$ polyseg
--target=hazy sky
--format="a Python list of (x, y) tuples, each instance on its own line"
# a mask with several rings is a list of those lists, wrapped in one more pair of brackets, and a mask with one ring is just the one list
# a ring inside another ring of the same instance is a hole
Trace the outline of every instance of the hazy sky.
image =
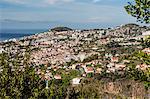
[[(128, 23), (135, 23), (137, 19), (133, 18), (125, 12), (124, 7), (127, 3), (129, 1), (134, 1), (132, 0), (0, 0), (0, 8), (1, 12), (0, 17), (0, 21), (8, 21), (13, 20), (27, 22), (38, 22), (36, 21), (45, 22), (55, 22), (58, 24), (62, 25), (66, 23), (75, 23), (79, 25), (86, 24), (88, 24), (94, 27), (96, 25), (92, 25), (95, 24), (106, 25), (111, 26), (123, 24)], [(8, 25), (8, 23), (6, 24), (2, 23), (4, 24), (0, 24), (4, 27), (8, 27), (3, 25)]]

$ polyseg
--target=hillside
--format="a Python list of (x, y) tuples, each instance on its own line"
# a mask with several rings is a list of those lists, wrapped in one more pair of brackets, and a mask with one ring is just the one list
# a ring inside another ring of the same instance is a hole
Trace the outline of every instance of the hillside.
[(111, 29), (109, 32), (110, 35), (115, 36), (125, 37), (130, 36), (134, 37), (137, 36), (142, 35), (142, 32), (147, 31), (149, 31), (150, 29), (150, 27), (142, 26), (140, 26), (136, 24), (127, 24), (123, 25), (114, 29)]
[[(30, 36), (28, 36), (18, 40), (14, 39), (3, 42), (0, 43), (0, 81), (5, 82), (0, 87), (4, 90), (1, 94), (10, 93), (15, 93), (11, 95), (14, 97), (18, 93), (24, 97), (35, 97), (42, 98), (40, 97), (65, 99), (67, 98), (71, 99), (82, 98), (92, 99), (99, 98), (106, 98), (111, 97), (118, 98), (135, 98), (135, 99), (144, 97), (144, 98), (148, 99), (149, 92), (150, 88), (150, 72), (150, 54), (149, 41), (149, 35), (145, 35), (150, 33), (149, 27), (144, 27), (133, 24), (128, 24), (112, 29), (101, 29), (79, 30), (73, 30), (67, 27), (57, 27), (52, 29), (52, 30)], [(12, 87), (7, 88), (7, 85), (11, 85)], [(29, 90), (25, 93), (24, 90)], [(17, 91), (13, 90), (15, 87)], [(5, 81), (5, 75), (7, 78)]]

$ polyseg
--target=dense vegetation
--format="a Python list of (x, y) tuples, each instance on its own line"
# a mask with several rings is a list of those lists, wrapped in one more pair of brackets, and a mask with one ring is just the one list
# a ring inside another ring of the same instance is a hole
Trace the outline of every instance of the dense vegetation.
[(147, 36), (145, 40), (142, 40), (143, 43), (142, 43), (144, 47), (150, 47), (150, 36), (148, 36), (148, 38)]

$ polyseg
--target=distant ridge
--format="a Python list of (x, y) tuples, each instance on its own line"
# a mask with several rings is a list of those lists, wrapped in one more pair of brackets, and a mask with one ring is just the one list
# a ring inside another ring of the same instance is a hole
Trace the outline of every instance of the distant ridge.
[(131, 23), (123, 25), (127, 27), (135, 26), (139, 27), (139, 25), (134, 23)]
[(56, 28), (52, 28), (51, 31), (56, 32), (68, 31), (72, 31), (73, 29), (66, 27), (54, 27)]

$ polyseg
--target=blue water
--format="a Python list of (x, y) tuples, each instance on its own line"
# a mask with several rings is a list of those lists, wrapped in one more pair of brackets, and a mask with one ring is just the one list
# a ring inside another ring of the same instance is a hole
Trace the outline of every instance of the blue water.
[(6, 40), (14, 38), (18, 39), (19, 38), (32, 35), (38, 33), (40, 33), (46, 31), (46, 29), (1, 29), (0, 32), (0, 41)]

